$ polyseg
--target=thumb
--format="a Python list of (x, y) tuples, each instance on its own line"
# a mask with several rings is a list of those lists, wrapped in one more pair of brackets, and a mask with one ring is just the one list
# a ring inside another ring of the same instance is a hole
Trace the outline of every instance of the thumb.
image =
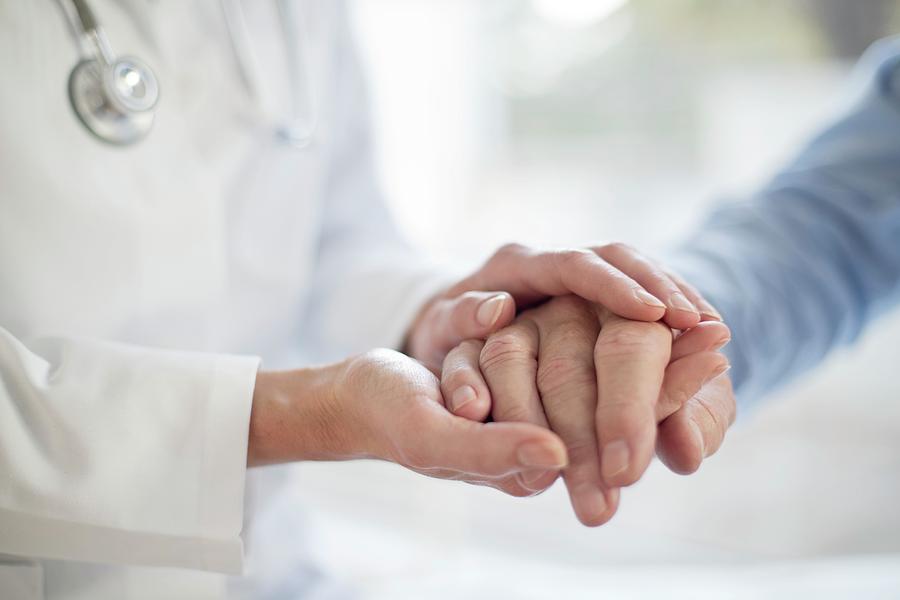
[(421, 428), (421, 452), (415, 454), (424, 466), (441, 468), (463, 473), (493, 478), (498, 478), (528, 470), (557, 470), (565, 467), (568, 462), (566, 448), (561, 439), (551, 431), (532, 424), (512, 422), (498, 423), (479, 423), (441, 411), (435, 411), (436, 419), (430, 426)]
[(505, 292), (470, 291), (454, 297), (441, 299), (433, 303), (421, 320), (410, 340), (410, 349), (413, 355), (430, 369), (435, 372), (439, 371), (444, 358), (449, 351), (463, 341), (469, 339), (485, 339), (492, 333), (511, 323), (516, 314), (516, 305), (511, 295)]

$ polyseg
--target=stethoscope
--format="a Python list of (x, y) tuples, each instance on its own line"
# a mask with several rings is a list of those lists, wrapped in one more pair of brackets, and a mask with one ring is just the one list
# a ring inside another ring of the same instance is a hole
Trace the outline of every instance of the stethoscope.
[[(86, 0), (69, 0), (69, 11), (82, 53), (88, 55), (74, 66), (69, 76), (68, 93), (72, 108), (84, 127), (102, 141), (116, 145), (130, 145), (144, 139), (152, 129), (160, 96), (160, 86), (154, 71), (144, 61), (132, 56), (116, 56), (105, 33)], [(279, 0), (277, 4), (287, 55), (291, 98), (290, 117), (276, 126), (277, 136), (298, 149), (308, 146), (313, 138), (317, 123), (310, 82), (309, 66), (305, 61), (307, 53), (300, 53), (298, 40), (304, 39), (298, 30), (291, 0)], [(258, 95), (250, 59), (250, 44), (240, 0), (222, 0), (221, 4), (243, 82), (253, 98)]]

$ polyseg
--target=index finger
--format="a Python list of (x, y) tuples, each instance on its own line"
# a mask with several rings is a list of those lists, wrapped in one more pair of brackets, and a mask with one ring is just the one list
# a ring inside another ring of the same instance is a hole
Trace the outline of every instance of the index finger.
[(637, 481), (646, 469), (653, 455), (657, 427), (655, 409), (672, 346), (672, 335), (669, 328), (659, 323), (643, 323), (620, 318), (602, 311), (601, 316), (601, 330), (594, 352), (598, 391), (598, 402), (595, 416), (601, 463), (601, 476), (608, 487), (620, 487), (630, 485)]
[(501, 249), (477, 272), (453, 288), (451, 292), (462, 292), (469, 289), (504, 290), (513, 296), (520, 307), (535, 303), (548, 297), (573, 294), (606, 307), (614, 313), (631, 319), (653, 321), (660, 319), (665, 313), (666, 306), (637, 282), (593, 252), (586, 249), (570, 249), (550, 251), (540, 251), (517, 245), (508, 245)]

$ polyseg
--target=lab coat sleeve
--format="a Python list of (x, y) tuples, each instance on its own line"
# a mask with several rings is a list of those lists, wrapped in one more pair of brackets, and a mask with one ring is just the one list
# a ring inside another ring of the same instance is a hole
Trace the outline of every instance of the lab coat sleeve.
[(83, 339), (43, 338), (25, 344), (0, 327), (0, 554), (96, 562), (207, 569), (238, 573), (242, 559), (241, 531), (249, 417), (258, 362), (256, 358), (163, 351)]
[(844, 114), (808, 144), (795, 160), (749, 201), (721, 207), (675, 255), (674, 266), (720, 309), (734, 336), (726, 351), (732, 363), (732, 375), (740, 406), (749, 404), (822, 361), (831, 349), (856, 339), (867, 322), (900, 300), (900, 38), (877, 43), (862, 60), (856, 73), (861, 86)]
[(452, 274), (410, 247), (400, 233), (387, 208), (376, 178), (366, 90), (357, 54), (352, 43), (347, 18), (341, 18), (332, 72), (336, 74), (335, 87), (328, 96), (334, 103), (329, 122), (327, 171), (319, 241), (304, 343), (318, 359), (332, 359), (376, 347), (400, 347), (411, 322), (426, 301), (451, 282)]

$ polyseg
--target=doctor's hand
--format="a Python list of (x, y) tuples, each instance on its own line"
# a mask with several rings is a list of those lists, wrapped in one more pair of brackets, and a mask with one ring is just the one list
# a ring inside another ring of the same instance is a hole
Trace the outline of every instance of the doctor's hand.
[(248, 462), (249, 466), (304, 460), (338, 460), (365, 458), (389, 460), (429, 476), (478, 482), (500, 480), (534, 469), (555, 471), (567, 465), (566, 449), (560, 437), (543, 427), (528, 423), (480, 423), (454, 415), (445, 408), (437, 378), (419, 363), (402, 354), (389, 350), (375, 350), (332, 366), (276, 372), (262, 372), (258, 375), (251, 415)]
[[(556, 298), (519, 316), (514, 323), (493, 335), (485, 342), (467, 340), (448, 354), (443, 366), (441, 387), (446, 398), (466, 398), (466, 403), (450, 405), (454, 413), (478, 420), (490, 416), (498, 423), (521, 422), (545, 426), (559, 434), (567, 447), (571, 464), (561, 470), (577, 516), (586, 525), (599, 525), (610, 519), (617, 509), (620, 488), (639, 480), (655, 452), (675, 471), (685, 473), (695, 470), (702, 459), (716, 451), (734, 417), (734, 399), (724, 373), (728, 366), (725, 357), (716, 351), (729, 340), (729, 331), (722, 322), (704, 322), (683, 334), (673, 343), (672, 329), (662, 324), (633, 321), (613, 315), (610, 311), (573, 296)], [(561, 471), (536, 469), (487, 483), (515, 495), (530, 495), (544, 490), (553, 483)]]
[(588, 248), (572, 249), (538, 250), (515, 244), (504, 246), (473, 274), (454, 285), (425, 306), (408, 333), (406, 348), (410, 355), (419, 360), (434, 372), (438, 372), (448, 351), (467, 339), (483, 339), (511, 323), (517, 312), (556, 296), (574, 295), (608, 308), (611, 313), (633, 320), (651, 322), (661, 319), (672, 328), (687, 329), (704, 320), (721, 320), (714, 307), (690, 286), (628, 246), (617, 242)]

